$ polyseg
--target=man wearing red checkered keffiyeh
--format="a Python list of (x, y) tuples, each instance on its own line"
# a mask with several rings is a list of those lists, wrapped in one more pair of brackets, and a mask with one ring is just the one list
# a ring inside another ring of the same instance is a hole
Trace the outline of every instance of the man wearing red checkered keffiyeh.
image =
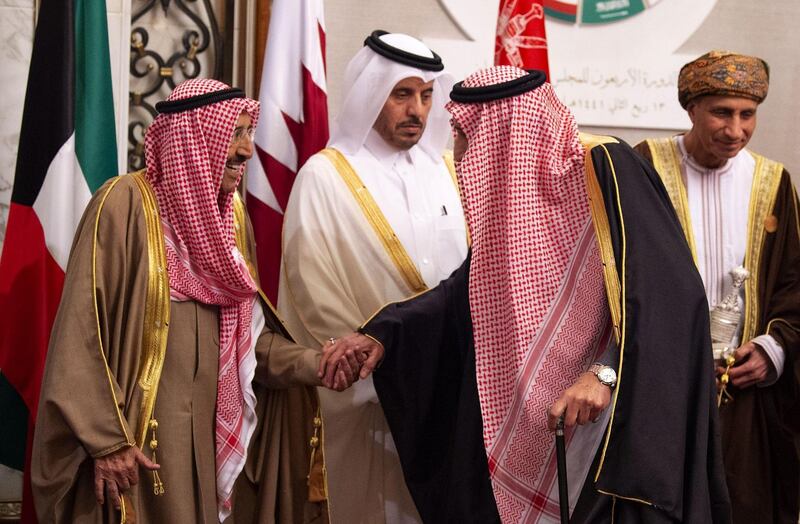
[[(180, 84), (166, 101), (155, 105), (160, 114), (145, 133), (146, 170), (112, 179), (99, 190), (87, 208), (76, 237), (46, 367), (32, 473), (37, 512), (42, 521), (86, 522), (109, 521), (165, 522), (172, 519), (189, 522), (301, 522), (322, 510), (309, 506), (306, 479), (310, 457), (309, 440), (313, 437), (319, 352), (295, 345), (270, 306), (259, 297), (250, 225), (235, 193), (246, 161), (252, 154), (252, 133), (259, 115), (258, 102), (216, 80), (194, 79)], [(347, 365), (339, 375), (341, 388), (355, 379)]]
[[(166, 241), (165, 246), (171, 298), (177, 301), (193, 301), (219, 306), (219, 360), (215, 422), (217, 494), (220, 506), (220, 521), (230, 512), (233, 484), (244, 465), (246, 448), (255, 426), (255, 397), (252, 387), (252, 379), (256, 365), (251, 346), (251, 323), (257, 287), (234, 240), (233, 190), (225, 183), (230, 171), (235, 171), (234, 190), (237, 185), (246, 160), (252, 153), (240, 151), (242, 141), (235, 137), (234, 127), (255, 128), (259, 112), (259, 103), (246, 97), (237, 97), (189, 110), (161, 113), (148, 129), (145, 137), (147, 177), (156, 196)], [(228, 86), (209, 79), (181, 83), (168, 98), (168, 103), (224, 90)], [(231, 160), (228, 153), (233, 134), (237, 151)], [(249, 147), (249, 139), (245, 138), (244, 144)]]
[[(376, 389), (396, 440), (408, 486), (425, 522), (556, 522), (559, 516), (555, 450), (551, 431), (561, 415), (567, 427), (568, 506), (574, 522), (725, 522), (729, 517), (729, 503), (722, 475), (709, 341), (703, 330), (709, 325), (704, 292), (659, 176), (626, 144), (614, 138), (580, 134), (570, 111), (559, 101), (542, 73), (501, 66), (479, 71), (454, 87), (448, 108), (453, 117), (458, 177), (473, 243), (470, 257), (451, 277), (432, 290), (410, 300), (385, 307), (360, 330), (382, 344), (373, 344), (366, 352), (386, 352), (380, 368), (373, 373)], [(332, 356), (352, 345), (367, 346), (366, 336), (341, 340)]]

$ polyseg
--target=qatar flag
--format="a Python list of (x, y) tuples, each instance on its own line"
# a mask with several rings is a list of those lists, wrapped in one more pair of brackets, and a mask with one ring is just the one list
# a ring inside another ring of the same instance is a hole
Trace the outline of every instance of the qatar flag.
[(328, 122), (325, 68), (325, 40), (324, 17), (322, 0), (273, 0), (260, 91), (261, 114), (255, 136), (256, 155), (248, 162), (247, 191), (247, 207), (253, 226), (257, 246), (258, 270), (262, 287), (269, 299), (276, 304), (281, 260), (281, 234), (284, 212), (296, 174), (309, 157), (325, 147), (328, 139)]

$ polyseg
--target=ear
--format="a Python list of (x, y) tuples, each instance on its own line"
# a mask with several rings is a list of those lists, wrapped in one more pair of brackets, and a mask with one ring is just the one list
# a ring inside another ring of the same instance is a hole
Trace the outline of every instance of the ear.
[(687, 104), (686, 110), (689, 117), (693, 125), (695, 122), (696, 114), (698, 105), (696, 101), (692, 101)]

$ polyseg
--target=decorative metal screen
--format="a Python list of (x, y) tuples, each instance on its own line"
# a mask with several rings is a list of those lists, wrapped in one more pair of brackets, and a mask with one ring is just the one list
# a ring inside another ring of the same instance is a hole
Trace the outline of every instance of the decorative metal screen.
[(203, 76), (221, 79), (223, 69), (223, 42), (211, 0), (133, 0), (130, 57), (130, 76), (128, 145), (128, 169), (132, 171), (144, 168), (144, 134), (148, 125), (156, 117), (155, 103), (165, 98), (177, 84), (184, 80)]

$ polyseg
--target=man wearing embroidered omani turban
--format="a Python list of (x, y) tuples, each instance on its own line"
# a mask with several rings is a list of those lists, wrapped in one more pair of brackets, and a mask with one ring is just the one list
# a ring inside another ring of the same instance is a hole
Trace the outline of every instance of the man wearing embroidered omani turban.
[(314, 432), (318, 352), (295, 344), (265, 299), (260, 298), (250, 223), (235, 190), (253, 150), (251, 142), (260, 104), (246, 97), (243, 91), (206, 78), (179, 83), (167, 100), (156, 105), (159, 114), (146, 132), (146, 169), (110, 179), (91, 199), (78, 228), (69, 261), (61, 303), (50, 340), (33, 445), (32, 483), (37, 514), (40, 522), (231, 522), (300, 522), (314, 510), (307, 507), (308, 443)]
[[(794, 443), (800, 424), (798, 406), (800, 331), (800, 250), (797, 193), (784, 166), (745, 148), (755, 130), (758, 108), (767, 96), (770, 75), (767, 63), (760, 58), (723, 51), (711, 51), (682, 67), (678, 81), (678, 100), (691, 119), (692, 127), (687, 133), (669, 138), (645, 140), (636, 147), (656, 168), (667, 190), (704, 283), (709, 306), (712, 311), (711, 336), (715, 345), (724, 461), (735, 523), (774, 522), (797, 523), (800, 465)], [(741, 266), (736, 275), (749, 276), (738, 289), (734, 287), (731, 271)], [(722, 320), (727, 312), (734, 328), (726, 331)]]

